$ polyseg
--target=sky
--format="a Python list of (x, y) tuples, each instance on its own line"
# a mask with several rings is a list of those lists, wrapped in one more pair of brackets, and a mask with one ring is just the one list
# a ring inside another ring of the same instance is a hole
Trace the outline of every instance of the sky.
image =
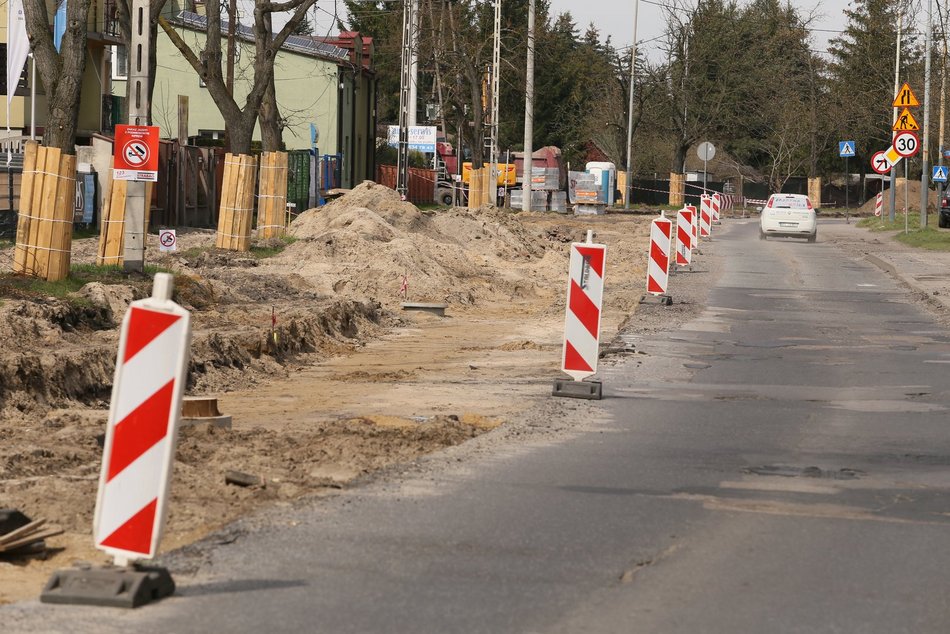
[[(612, 43), (618, 48), (628, 47), (632, 42), (634, 0), (550, 0), (552, 15), (569, 10), (582, 33), (592, 21), (604, 37), (610, 34)], [(793, 0), (792, 4), (805, 15), (815, 10), (819, 17), (815, 22), (813, 34), (813, 42), (815, 50), (825, 50), (829, 39), (837, 35), (834, 31), (843, 29), (847, 22), (842, 10), (848, 6), (848, 0)], [(639, 0), (637, 37), (639, 49), (650, 59), (656, 59), (657, 48), (662, 43), (654, 38), (661, 38), (665, 28), (665, 11), (658, 5), (669, 4), (669, 0)]]
[[(552, 15), (569, 10), (582, 34), (592, 21), (605, 39), (608, 34), (616, 48), (627, 48), (632, 42), (634, 0), (550, 0)], [(804, 16), (815, 12), (816, 18), (812, 24), (813, 48), (817, 51), (827, 50), (828, 40), (836, 36), (847, 24), (842, 10), (848, 6), (850, 0), (791, 0)], [(672, 0), (639, 0), (637, 37), (639, 50), (649, 59), (658, 61), (662, 35), (665, 29), (665, 13), (660, 5), (667, 4)], [(344, 17), (346, 12), (342, 0), (316, 0), (314, 32), (320, 34), (334, 33), (333, 16), (337, 12)], [(391, 0), (395, 10), (400, 6), (398, 0)], [(693, 4), (698, 0), (680, 0)]]

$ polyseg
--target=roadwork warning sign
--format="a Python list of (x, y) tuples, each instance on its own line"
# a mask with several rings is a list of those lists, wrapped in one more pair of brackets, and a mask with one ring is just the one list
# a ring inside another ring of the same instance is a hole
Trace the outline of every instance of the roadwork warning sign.
[(143, 126), (117, 125), (114, 146), (114, 163), (113, 178), (117, 180), (146, 181), (157, 182), (159, 128), (155, 126)]

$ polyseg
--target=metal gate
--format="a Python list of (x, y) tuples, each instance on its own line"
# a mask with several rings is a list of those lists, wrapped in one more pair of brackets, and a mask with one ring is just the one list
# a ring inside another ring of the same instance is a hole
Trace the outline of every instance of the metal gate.
[(296, 150), (288, 152), (288, 171), (287, 200), (288, 204), (295, 204), (295, 213), (301, 213), (310, 207), (310, 189), (311, 155), (309, 150)]

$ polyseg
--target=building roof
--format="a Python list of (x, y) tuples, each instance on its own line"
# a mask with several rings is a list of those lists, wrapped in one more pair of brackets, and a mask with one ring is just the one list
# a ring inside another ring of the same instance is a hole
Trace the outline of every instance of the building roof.
[[(290, 35), (280, 49), (291, 51), (309, 56), (339, 63), (349, 61), (349, 51), (329, 43), (318, 41), (306, 36)], [(207, 20), (206, 16), (187, 11), (180, 11), (171, 21), (187, 28), (202, 31), (207, 31)], [(250, 27), (238, 24), (235, 30), (236, 37), (247, 42), (255, 42), (254, 32)], [(222, 33), (226, 33), (229, 25), (228, 21), (222, 19), (221, 24)]]

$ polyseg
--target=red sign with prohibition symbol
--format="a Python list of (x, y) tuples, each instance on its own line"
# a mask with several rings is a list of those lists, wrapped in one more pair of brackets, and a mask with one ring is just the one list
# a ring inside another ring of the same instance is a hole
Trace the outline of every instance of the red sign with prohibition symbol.
[(157, 182), (158, 160), (159, 128), (155, 126), (143, 126), (117, 125), (114, 146), (114, 171), (113, 178), (117, 180), (150, 181)]

